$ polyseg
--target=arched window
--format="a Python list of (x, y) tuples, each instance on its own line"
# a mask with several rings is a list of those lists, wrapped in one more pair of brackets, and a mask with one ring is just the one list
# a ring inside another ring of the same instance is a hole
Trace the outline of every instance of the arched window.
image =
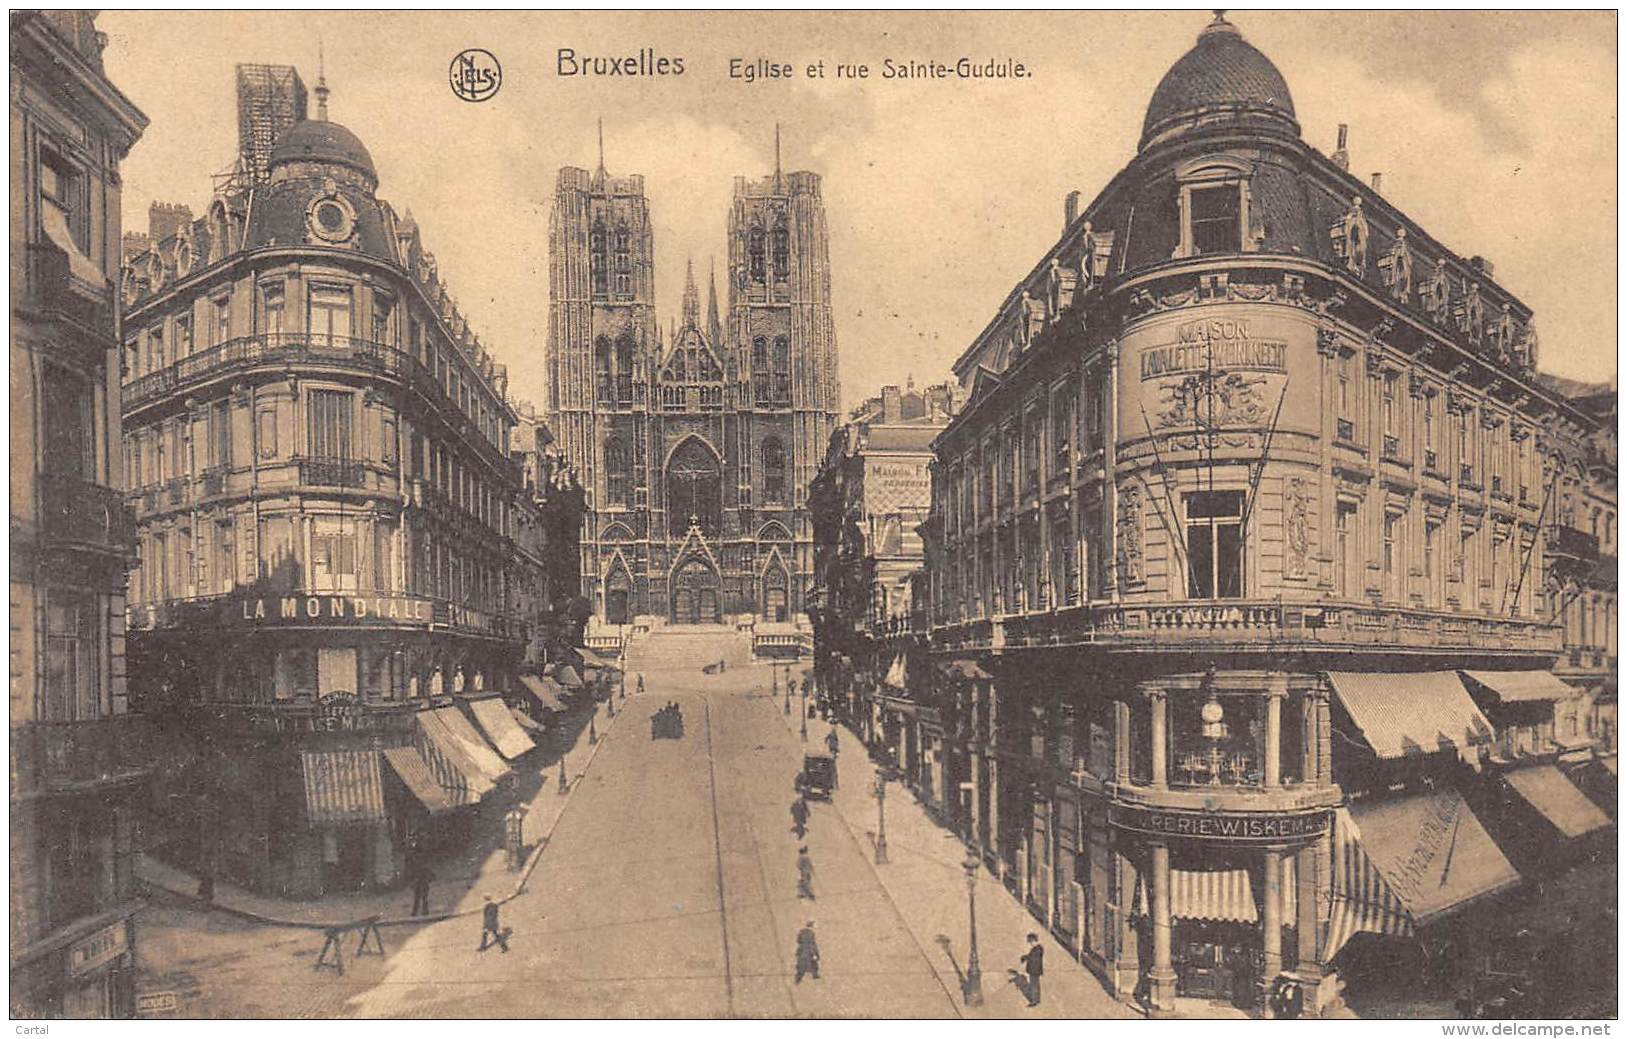
[(763, 282), (766, 277), (766, 258), (765, 254), (766, 240), (766, 235), (763, 229), (759, 227), (751, 230), (748, 237), (748, 263), (750, 278), (754, 281)]
[(615, 245), (616, 259), (616, 270), (620, 272), (630, 271), (630, 234), (624, 222), (618, 226)]
[(592, 294), (597, 297), (606, 296), (608, 288), (607, 245), (605, 228), (602, 222), (596, 220), (590, 233), (590, 267), (592, 287)]
[(782, 335), (775, 337), (770, 358), (772, 377), (769, 400), (773, 403), (781, 405), (788, 405), (791, 399), (790, 386), (789, 344), (788, 337)]
[(789, 277), (789, 236), (788, 229), (782, 224), (775, 229), (773, 237), (773, 256), (775, 273), (777, 278), (783, 280)]
[(627, 505), (631, 497), (632, 471), (632, 453), (626, 441), (621, 436), (613, 436), (606, 442), (605, 450), (606, 494), (607, 502), (612, 505)]
[(769, 361), (768, 342), (766, 337), (758, 336), (753, 341), (753, 365), (756, 370), (766, 372), (769, 368)]
[(771, 437), (764, 441), (762, 449), (764, 480), (764, 502), (774, 504), (784, 504), (786, 494), (786, 459), (784, 446), (778, 438)]
[(675, 451), (667, 465), (666, 484), (669, 533), (676, 537), (684, 537), (693, 516), (703, 534), (711, 537), (719, 534), (721, 525), (721, 477), (718, 456), (707, 448), (701, 440), (692, 438), (688, 440)]
[(609, 402), (612, 398), (613, 377), (611, 344), (608, 337), (600, 336), (595, 340), (594, 353), (598, 401)]
[(617, 400), (623, 404), (631, 404), (633, 399), (633, 386), (634, 360), (636, 345), (630, 334), (624, 334), (616, 341), (615, 358)]

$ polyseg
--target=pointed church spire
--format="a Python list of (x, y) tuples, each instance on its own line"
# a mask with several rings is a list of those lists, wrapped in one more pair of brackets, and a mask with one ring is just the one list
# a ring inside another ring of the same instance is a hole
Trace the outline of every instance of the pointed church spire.
[(604, 153), (604, 143), (603, 120), (601, 115), (598, 120), (598, 162), (597, 171), (602, 177), (606, 172)]
[(330, 91), (325, 82), (325, 56), (323, 44), (319, 39), (319, 78), (314, 91), (317, 101), (317, 119), (321, 121), (328, 121), (328, 109), (327, 104)]
[(718, 301), (715, 277), (715, 257), (710, 262), (707, 325), (707, 336), (714, 349), (721, 349), (721, 327), (718, 308)]
[(780, 195), (782, 178), (781, 173), (781, 141), (780, 124), (776, 121), (775, 128), (775, 193)]
[(694, 277), (693, 262), (691, 258), (687, 264), (686, 281), (683, 300), (682, 327), (699, 329), (699, 305), (698, 292)]

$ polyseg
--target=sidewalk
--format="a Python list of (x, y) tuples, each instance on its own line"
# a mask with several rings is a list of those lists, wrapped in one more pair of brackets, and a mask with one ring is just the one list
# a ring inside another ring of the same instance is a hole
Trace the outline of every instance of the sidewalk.
[[(978, 867), (977, 930), (984, 1004), (980, 1007), (958, 1006), (963, 1017), (990, 1019), (1024, 1017), (1071, 1019), (1092, 1018), (1139, 1019), (1143, 1014), (1110, 996), (1098, 979), (1019, 905), (986, 867)], [(936, 824), (903, 784), (889, 784), (886, 811), (887, 863), (872, 868), (920, 946), (931, 951), (932, 965), (948, 991), (959, 994), (968, 951), (969, 901), (964, 866), (965, 848), (958, 836)], [(874, 792), (877, 769), (860, 740), (842, 726), (809, 720), (807, 752), (825, 753), (825, 737), (834, 728), (839, 736), (839, 785), (831, 801), (844, 823), (866, 849), (872, 849), (878, 814)], [(1008, 977), (1028, 947), (1025, 936), (1037, 933), (1046, 951), (1041, 1005), (1031, 1009)], [(793, 739), (800, 743), (801, 720), (794, 712), (784, 718)]]
[[(569, 786), (562, 794), (557, 787), (561, 745), (548, 738), (540, 745), (542, 761), (519, 764), (514, 776), (527, 810), (523, 825), (523, 845), (529, 850), (522, 870), (509, 870), (506, 851), (501, 845), (502, 818), (514, 800), (475, 806), (474, 840), (429, 863), (435, 879), (430, 892), (430, 913), (419, 916), (408, 916), (412, 903), (410, 884), (392, 890), (326, 895), (317, 900), (299, 901), (254, 893), (217, 878), (211, 908), (262, 924), (323, 930), (379, 914), (381, 927), (425, 923), (481, 912), (486, 893), (502, 904), (520, 894), (537, 863), (567, 802), (613, 728), (633, 705), (637, 696), (630, 688), (627, 701), (619, 701), (614, 718), (598, 703), (563, 718), (564, 747)], [(196, 896), (198, 876), (145, 855), (138, 855), (135, 871), (138, 881), (204, 905)], [(589, 744), (589, 716), (599, 737), (597, 744)]]

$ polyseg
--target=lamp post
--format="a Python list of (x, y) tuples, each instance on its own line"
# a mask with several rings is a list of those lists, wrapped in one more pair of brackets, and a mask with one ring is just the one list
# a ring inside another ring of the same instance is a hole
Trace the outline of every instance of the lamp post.
[[(791, 693), (789, 680), (787, 675), (787, 681), (785, 685), (784, 713), (788, 716), (790, 712), (790, 699)], [(778, 688), (779, 665), (777, 662), (771, 665), (775, 677), (776, 689)]]
[(596, 745), (598, 738), (596, 731), (596, 726), (597, 704), (595, 703), (593, 707), (593, 712), (590, 716), (590, 720), (589, 741), (590, 745)]
[(807, 683), (805, 679), (801, 689), (801, 741), (806, 743), (808, 736), (807, 719), (808, 715), (807, 704)]
[(884, 767), (877, 772), (875, 780), (875, 795), (878, 805), (878, 829), (874, 847), (874, 863), (880, 865), (888, 862), (885, 826), (885, 805), (887, 773)]
[(558, 792), (565, 793), (568, 789), (568, 783), (566, 771), (566, 762), (563, 750), (561, 754), (559, 778), (558, 781)]
[(983, 1001), (977, 937), (975, 892), (978, 872), (981, 865), (979, 857), (973, 848), (968, 844), (966, 858), (962, 864), (966, 876), (969, 901), (969, 949), (965, 979), (963, 987), (963, 1001), (966, 1006), (982, 1006)]

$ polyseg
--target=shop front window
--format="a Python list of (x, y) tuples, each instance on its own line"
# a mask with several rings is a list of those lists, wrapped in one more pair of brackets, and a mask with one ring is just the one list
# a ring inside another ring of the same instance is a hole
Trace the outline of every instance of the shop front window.
[(1181, 786), (1257, 786), (1263, 782), (1265, 708), (1264, 697), (1223, 696), (1200, 692), (1171, 695), (1169, 702), (1169, 782)]

